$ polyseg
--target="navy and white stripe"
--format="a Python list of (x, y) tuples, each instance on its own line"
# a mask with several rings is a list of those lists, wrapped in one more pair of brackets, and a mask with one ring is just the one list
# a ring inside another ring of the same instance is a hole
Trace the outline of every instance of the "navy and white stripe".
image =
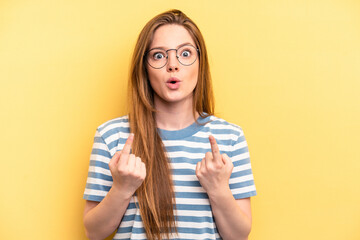
[[(257, 195), (253, 177), (247, 144), (242, 129), (238, 126), (213, 116), (197, 120), (204, 125), (193, 124), (183, 130), (171, 131), (159, 129), (170, 162), (175, 193), (176, 207), (174, 211), (177, 222), (178, 235), (173, 235), (171, 239), (222, 239), (218, 233), (207, 194), (201, 186), (195, 174), (196, 164), (204, 157), (206, 152), (211, 152), (211, 147), (208, 139), (208, 135), (213, 135), (217, 141), (221, 153), (225, 153), (233, 160), (234, 168), (229, 183), (230, 188), (235, 199), (245, 198)], [(108, 165), (111, 158), (116, 152), (122, 149), (129, 134), (129, 124), (127, 115), (110, 121), (101, 125), (96, 131), (93, 148), (90, 159), (89, 171), (83, 199), (100, 202), (105, 197), (112, 185), (112, 177)], [(114, 239), (146, 239), (145, 231), (141, 219), (140, 213), (135, 204), (137, 200), (134, 195), (127, 209)]]

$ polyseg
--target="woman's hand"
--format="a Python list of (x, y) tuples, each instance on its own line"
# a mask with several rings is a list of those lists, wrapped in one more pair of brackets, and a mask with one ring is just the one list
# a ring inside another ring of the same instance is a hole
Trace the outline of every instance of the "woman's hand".
[(112, 175), (113, 181), (113, 188), (122, 192), (126, 198), (130, 198), (134, 194), (138, 187), (140, 187), (146, 176), (146, 169), (145, 165), (140, 158), (135, 156), (134, 154), (130, 154), (131, 146), (135, 135), (131, 133), (126, 142), (122, 151), (117, 151), (108, 164)]
[(229, 189), (229, 181), (233, 168), (233, 164), (230, 158), (225, 154), (220, 154), (218, 146), (214, 137), (210, 135), (209, 138), (210, 143), (212, 152), (207, 152), (202, 160), (196, 164), (196, 175), (200, 182), (200, 183), (210, 197)]

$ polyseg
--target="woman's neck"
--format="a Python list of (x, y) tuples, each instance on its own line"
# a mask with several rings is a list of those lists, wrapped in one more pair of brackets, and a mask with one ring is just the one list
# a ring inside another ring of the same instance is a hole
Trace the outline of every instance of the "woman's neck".
[(177, 130), (185, 128), (190, 125), (194, 123), (199, 116), (199, 115), (196, 111), (195, 118), (193, 114), (192, 98), (185, 101), (178, 102), (174, 103), (165, 103), (161, 101), (155, 101), (155, 107), (157, 111), (156, 116), (157, 127), (161, 129), (168, 130)]

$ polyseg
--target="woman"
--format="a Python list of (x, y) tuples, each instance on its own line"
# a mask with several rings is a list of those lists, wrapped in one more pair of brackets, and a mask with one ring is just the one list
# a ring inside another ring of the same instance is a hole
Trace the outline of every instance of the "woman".
[(213, 96), (207, 54), (203, 38), (195, 23), (179, 10), (171, 10), (155, 17), (149, 21), (140, 34), (134, 51), (129, 84), (130, 108), (129, 115), (109, 121), (100, 126), (96, 132), (84, 197), (87, 201), (84, 212), (84, 223), (87, 235), (91, 239), (103, 239), (118, 229), (114, 239), (247, 239), (251, 228), (250, 197), (256, 195), (246, 141), (241, 128), (214, 116)]

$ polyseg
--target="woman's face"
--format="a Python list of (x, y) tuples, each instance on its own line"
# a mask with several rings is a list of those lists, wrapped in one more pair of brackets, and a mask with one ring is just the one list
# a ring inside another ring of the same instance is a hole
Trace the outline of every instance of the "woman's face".
[[(187, 66), (181, 64), (177, 59), (175, 50), (167, 51), (168, 57), (166, 65), (160, 69), (156, 69), (147, 64), (146, 65), (147, 70), (150, 83), (155, 93), (154, 96), (154, 100), (155, 106), (159, 106), (159, 104), (179, 103), (193, 101), (193, 91), (197, 83), (199, 67), (199, 59), (197, 57), (195, 62), (191, 65)], [(165, 50), (176, 49), (184, 45), (191, 45), (197, 48), (194, 41), (187, 30), (183, 26), (172, 24), (174, 25), (165, 25), (160, 27), (155, 31), (152, 42), (149, 49), (158, 48)], [(187, 57), (188, 52), (182, 52), (183, 56)], [(161, 55), (155, 55), (157, 59), (164, 57)], [(182, 54), (178, 50), (178, 55)]]

